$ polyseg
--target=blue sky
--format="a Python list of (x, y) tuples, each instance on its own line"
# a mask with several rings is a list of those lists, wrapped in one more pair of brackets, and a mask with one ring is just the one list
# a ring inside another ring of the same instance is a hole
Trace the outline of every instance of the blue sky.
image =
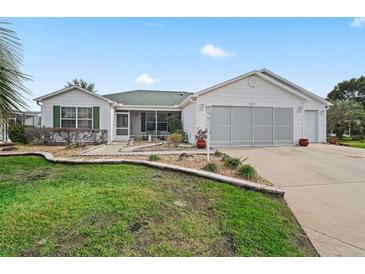
[[(8, 18), (20, 38), (24, 48), (24, 72), (33, 76), (33, 81), (27, 84), (33, 93), (32, 98), (63, 88), (66, 82), (74, 78), (82, 78), (95, 83), (97, 90), (101, 94), (137, 89), (182, 90), (193, 92), (255, 69), (267, 68), (284, 77), (323, 97), (340, 81), (365, 74), (365, 20), (361, 18), (179, 18)], [(35, 103), (30, 102), (31, 109), (38, 109)]]

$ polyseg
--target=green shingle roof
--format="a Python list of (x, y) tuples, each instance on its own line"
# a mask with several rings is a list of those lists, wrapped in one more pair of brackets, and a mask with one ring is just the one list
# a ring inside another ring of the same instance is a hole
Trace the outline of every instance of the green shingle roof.
[(179, 104), (190, 95), (193, 94), (188, 92), (170, 91), (146, 90), (133, 90), (129, 91), (111, 94), (103, 95), (102, 96), (110, 100), (126, 105), (138, 105), (173, 106)]

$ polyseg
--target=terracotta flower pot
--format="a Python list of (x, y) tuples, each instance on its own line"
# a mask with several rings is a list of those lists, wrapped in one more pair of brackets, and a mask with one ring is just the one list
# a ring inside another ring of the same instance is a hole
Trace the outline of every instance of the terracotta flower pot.
[(338, 142), (337, 138), (336, 137), (332, 137), (329, 139), (329, 143), (332, 144), (336, 145)]
[(204, 139), (200, 139), (199, 141), (198, 139), (196, 144), (199, 149), (202, 149), (206, 147), (206, 141)]
[(299, 145), (302, 146), (307, 147), (309, 144), (309, 140), (304, 138), (301, 138), (299, 141)]

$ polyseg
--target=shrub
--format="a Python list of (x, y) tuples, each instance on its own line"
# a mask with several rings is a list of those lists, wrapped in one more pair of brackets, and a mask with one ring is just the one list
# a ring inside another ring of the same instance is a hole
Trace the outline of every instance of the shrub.
[(184, 136), (182, 134), (178, 133), (172, 133), (174, 134), (170, 134), (168, 137), (168, 140), (173, 143), (174, 143), (175, 146), (179, 146), (177, 145), (182, 142), (184, 140)]
[(248, 164), (245, 164), (240, 166), (238, 171), (240, 176), (244, 178), (245, 179), (250, 180), (256, 177), (257, 173), (255, 168)]
[(149, 160), (152, 161), (159, 161), (160, 160), (160, 156), (157, 154), (150, 154), (148, 157)]
[(69, 145), (71, 144), (90, 143), (97, 145), (98, 144), (102, 144), (107, 142), (107, 130), (86, 129), (78, 128), (38, 128), (30, 127), (26, 129), (26, 138), (27, 142), (31, 142), (35, 139), (38, 139), (39, 144), (50, 145), (61, 143)]
[(204, 167), (203, 169), (208, 171), (215, 172), (217, 169), (218, 168), (216, 163), (212, 162), (208, 162)]
[(226, 156), (222, 159), (224, 159), (225, 166), (226, 166), (231, 169), (234, 169), (238, 167), (240, 163), (240, 159), (239, 158), (229, 157), (231, 156)]
[(220, 158), (221, 157), (225, 154), (219, 151), (217, 149), (214, 154), (215, 156)]
[(13, 122), (15, 123), (11, 123), (11, 124), (8, 131), (9, 137), (12, 142), (21, 143), (27, 143), (26, 132), (26, 128), (22, 123), (18, 122)]

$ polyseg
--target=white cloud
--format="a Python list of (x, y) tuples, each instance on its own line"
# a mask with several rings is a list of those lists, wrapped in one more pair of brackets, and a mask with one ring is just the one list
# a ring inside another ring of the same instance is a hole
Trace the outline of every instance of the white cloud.
[(351, 21), (350, 26), (353, 27), (361, 27), (365, 25), (365, 17), (357, 17), (352, 20), (354, 21)]
[(141, 74), (141, 75), (137, 77), (134, 81), (139, 84), (150, 85), (152, 85), (159, 81), (158, 80), (151, 77), (147, 74)]
[(150, 27), (161, 27), (159, 28), (165, 27), (165, 25), (161, 23), (153, 22), (147, 22), (146, 25)]
[(233, 52), (228, 52), (221, 48), (213, 45), (211, 44), (207, 44), (200, 49), (201, 54), (214, 58), (225, 58), (229, 56), (233, 56), (236, 54)]

